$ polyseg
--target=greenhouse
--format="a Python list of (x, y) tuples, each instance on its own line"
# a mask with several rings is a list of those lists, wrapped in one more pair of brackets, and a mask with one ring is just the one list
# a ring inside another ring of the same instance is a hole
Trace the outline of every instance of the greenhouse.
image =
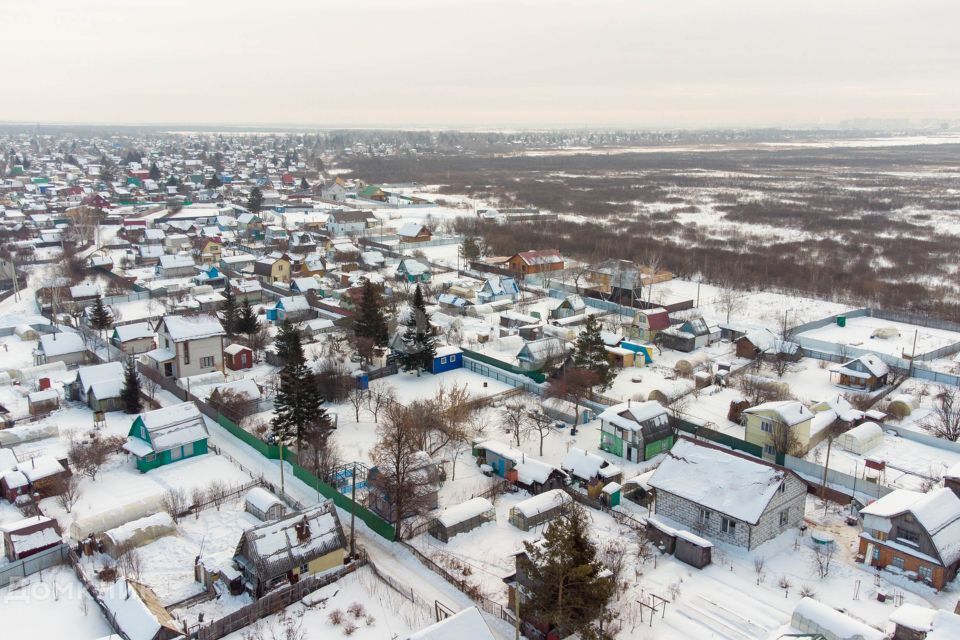
[(444, 510), (431, 524), (429, 531), (430, 535), (444, 542), (459, 534), (471, 531), (488, 522), (495, 521), (496, 515), (493, 504), (485, 498), (478, 497)]
[(529, 531), (537, 526), (544, 524), (562, 515), (567, 509), (572, 500), (571, 496), (561, 489), (554, 489), (524, 500), (510, 509), (509, 520), (512, 525), (524, 531)]

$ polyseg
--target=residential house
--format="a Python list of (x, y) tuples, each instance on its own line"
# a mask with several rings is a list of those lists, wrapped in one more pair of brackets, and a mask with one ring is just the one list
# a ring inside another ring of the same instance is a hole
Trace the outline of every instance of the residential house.
[(623, 479), (623, 472), (620, 467), (611, 463), (602, 457), (596, 454), (577, 447), (571, 447), (561, 464), (561, 468), (576, 482), (585, 487), (599, 486), (601, 488), (612, 482), (620, 483)]
[(263, 289), (259, 280), (253, 279), (248, 279), (244, 280), (234, 280), (230, 281), (230, 286), (236, 299), (239, 304), (256, 304), (261, 302), (263, 298)]
[(114, 327), (111, 338), (111, 343), (127, 355), (137, 355), (151, 350), (156, 347), (154, 327), (148, 322), (138, 322)]
[(781, 339), (771, 330), (763, 328), (748, 331), (734, 340), (737, 357), (752, 359), (763, 357), (785, 358), (792, 361), (798, 360), (801, 355), (800, 345), (794, 342)]
[(124, 408), (121, 396), (124, 384), (124, 365), (119, 362), (109, 362), (103, 364), (88, 366), (80, 368), (71, 389), (73, 398), (88, 405), (94, 411), (116, 411)]
[(164, 278), (175, 278), (193, 276), (196, 272), (196, 266), (193, 257), (186, 255), (165, 255), (160, 256), (156, 270), (157, 275)]
[(516, 356), (519, 368), (529, 371), (539, 371), (553, 362), (559, 363), (566, 357), (567, 351), (566, 345), (561, 339), (554, 337), (545, 337), (527, 342), (520, 349)]
[(838, 367), (831, 368), (831, 377), (837, 376), (837, 385), (844, 387), (849, 387), (860, 390), (872, 392), (886, 385), (889, 374), (889, 367), (875, 354), (866, 354), (842, 364)]
[(353, 236), (362, 235), (366, 229), (376, 222), (376, 218), (371, 212), (363, 211), (350, 211), (339, 210), (331, 212), (327, 223), (327, 231), (332, 236)]
[(237, 223), (239, 231), (246, 237), (255, 240), (259, 240), (263, 239), (264, 231), (264, 224), (263, 219), (258, 213), (241, 213), (237, 218)]
[(59, 495), (62, 482), (72, 474), (66, 458), (57, 458), (51, 455), (44, 454), (17, 463), (15, 469), (4, 472), (0, 484), (4, 498), (13, 503), (21, 495), (34, 495), (42, 498)]
[(586, 314), (586, 304), (581, 296), (577, 295), (567, 295), (557, 307), (550, 312), (551, 319), (560, 319)]
[(267, 318), (272, 321), (278, 324), (288, 321), (295, 323), (312, 317), (313, 313), (312, 309), (306, 296), (302, 295), (280, 297), (275, 304), (274, 309), (267, 309)]
[(763, 458), (774, 459), (787, 443), (794, 443), (797, 450), (784, 452), (793, 455), (802, 455), (822, 440), (827, 434), (822, 427), (817, 432), (812, 428), (815, 414), (797, 400), (767, 402), (744, 410), (743, 415), (746, 421), (745, 438), (748, 442), (763, 447)]
[(690, 352), (709, 345), (711, 332), (705, 320), (701, 316), (686, 321), (678, 326), (672, 326), (659, 331), (659, 337), (664, 347), (683, 352)]
[(56, 362), (62, 362), (68, 366), (83, 364), (89, 361), (90, 356), (80, 335), (75, 333), (61, 332), (57, 333), (46, 333), (41, 335), (36, 356), (37, 364), (48, 364)]
[(630, 401), (609, 407), (598, 416), (601, 423), (601, 437), (599, 449), (625, 459), (630, 462), (644, 461), (670, 449), (674, 441), (674, 436), (666, 409), (656, 401), (651, 400), (643, 402), (634, 402)]
[(430, 369), (431, 373), (436, 374), (460, 368), (463, 366), (463, 354), (461, 348), (454, 346), (442, 346), (436, 348), (434, 358)]
[(196, 239), (195, 244), (195, 249), (199, 257), (202, 264), (207, 265), (215, 264), (219, 262), (221, 258), (223, 249), (223, 243), (220, 237), (201, 237)]
[[(909, 603), (903, 603), (889, 615), (889, 621), (894, 624), (892, 640), (954, 640), (960, 636), (960, 608), (955, 608), (954, 612), (941, 609), (937, 610)], [(881, 636), (877, 631), (877, 640), (880, 640)], [(865, 640), (874, 640), (874, 638), (865, 637)], [(884, 639), (892, 636), (882, 636)]]
[(291, 292), (305, 295), (310, 291), (316, 291), (319, 295), (323, 295), (322, 283), (316, 277), (297, 277), (291, 279), (290, 286)]
[(479, 303), (483, 304), (501, 300), (507, 300), (516, 301), (520, 296), (520, 289), (515, 279), (511, 277), (500, 275), (488, 277), (477, 293), (476, 297)]
[(235, 564), (242, 574), (243, 582), (254, 597), (259, 599), (271, 590), (286, 584), (293, 584), (310, 577), (341, 567), (347, 555), (347, 544), (334, 506), (331, 500), (273, 521), (247, 529), (242, 533), (233, 558)]
[(115, 625), (123, 635), (119, 636), (131, 640), (175, 640), (183, 637), (183, 629), (164, 606), (157, 595), (150, 587), (126, 578), (120, 578), (113, 584), (102, 591), (102, 602), (110, 613)]
[(259, 259), (254, 262), (254, 275), (263, 282), (270, 284), (280, 282), (285, 283), (289, 283), (292, 276), (292, 262), (286, 254), (272, 253)]
[(402, 225), (397, 232), (401, 243), (412, 243), (429, 242), (432, 238), (432, 233), (429, 227), (415, 222), (410, 222)]
[(48, 549), (59, 546), (64, 542), (58, 530), (56, 521), (48, 517), (38, 515), (0, 525), (0, 532), (2, 532), (4, 552), (8, 561), (12, 562), (30, 557)]
[(138, 259), (138, 263), (145, 266), (154, 266), (159, 264), (159, 259), (166, 254), (164, 247), (159, 245), (137, 245)]
[(802, 523), (807, 492), (807, 484), (793, 471), (735, 452), (681, 437), (648, 481), (656, 491), (655, 511), (658, 518), (666, 518), (711, 539), (751, 549)]
[(428, 282), (431, 277), (431, 272), (430, 267), (412, 258), (403, 258), (396, 268), (395, 275), (396, 280), (413, 283), (420, 282)]
[(165, 377), (181, 378), (216, 371), (223, 371), (223, 338), (226, 334), (218, 318), (213, 315), (198, 315), (196, 316), (165, 316), (157, 325), (158, 348), (146, 353), (148, 363)]
[(950, 488), (942, 487), (925, 494), (903, 489), (897, 489), (860, 510), (864, 528), (860, 534), (859, 555), (877, 569), (889, 569), (925, 583), (939, 590), (954, 579), (960, 566), (960, 499)]
[(497, 440), (481, 440), (473, 443), (472, 452), (481, 468), (485, 466), (488, 472), (504, 478), (535, 495), (554, 489), (561, 488), (565, 485), (568, 479), (567, 473), (560, 468), (536, 458)]
[(507, 269), (514, 273), (519, 279), (523, 279), (528, 275), (559, 271), (564, 268), (564, 261), (558, 250), (551, 250), (525, 251), (513, 255), (506, 262)]
[(134, 420), (128, 433), (127, 441), (122, 447), (136, 458), (136, 468), (142, 473), (184, 459), (206, 454), (208, 450), (208, 432), (202, 415), (194, 402), (186, 402), (142, 413)]

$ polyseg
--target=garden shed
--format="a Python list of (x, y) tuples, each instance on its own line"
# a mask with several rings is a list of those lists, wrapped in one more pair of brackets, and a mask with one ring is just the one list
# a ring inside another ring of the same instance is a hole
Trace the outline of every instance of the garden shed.
[(883, 432), (881, 427), (875, 423), (871, 422), (866, 422), (840, 435), (837, 441), (838, 446), (842, 449), (854, 454), (861, 455), (869, 451), (882, 444), (884, 440)]
[(572, 501), (572, 497), (561, 489), (554, 489), (524, 500), (510, 509), (509, 520), (512, 525), (524, 531), (529, 531), (537, 526), (544, 524), (558, 517), (564, 513)]
[(267, 521), (279, 519), (284, 516), (286, 512), (286, 508), (284, 504), (279, 498), (269, 491), (261, 487), (255, 487), (248, 492), (245, 497), (245, 511), (253, 515), (262, 521)]
[(674, 550), (674, 554), (677, 559), (687, 564), (700, 569), (710, 564), (713, 544), (709, 541), (699, 536), (684, 530), (676, 530), (676, 545)]
[(469, 532), (484, 524), (495, 520), (496, 516), (493, 504), (486, 498), (478, 497), (444, 510), (432, 523), (429, 530), (430, 535), (446, 543), (457, 534)]

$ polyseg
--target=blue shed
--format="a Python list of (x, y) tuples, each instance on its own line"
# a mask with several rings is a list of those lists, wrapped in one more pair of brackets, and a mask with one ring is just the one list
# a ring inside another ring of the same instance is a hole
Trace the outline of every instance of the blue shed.
[(628, 340), (624, 340), (620, 343), (620, 347), (634, 352), (643, 356), (646, 365), (653, 362), (651, 345), (642, 344)]
[(463, 367), (462, 352), (460, 348), (451, 346), (437, 348), (435, 353), (431, 368), (431, 373), (435, 374)]

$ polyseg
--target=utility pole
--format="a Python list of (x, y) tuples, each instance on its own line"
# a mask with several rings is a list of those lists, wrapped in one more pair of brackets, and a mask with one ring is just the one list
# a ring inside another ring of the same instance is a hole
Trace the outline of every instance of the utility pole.
[(515, 640), (520, 640), (520, 621), (519, 610), (520, 588), (518, 581), (514, 588), (514, 605), (515, 627)]
[(278, 439), (279, 453), (280, 469), (281, 491), (281, 496), (285, 495), (284, 472), (284, 461), (283, 457), (284, 451), (284, 446), (282, 438)]
[(356, 463), (354, 463), (352, 473), (351, 503), (351, 521), (350, 544), (350, 558), (353, 559), (356, 557), (355, 544), (355, 529), (356, 503), (356, 498), (355, 494), (356, 488)]

